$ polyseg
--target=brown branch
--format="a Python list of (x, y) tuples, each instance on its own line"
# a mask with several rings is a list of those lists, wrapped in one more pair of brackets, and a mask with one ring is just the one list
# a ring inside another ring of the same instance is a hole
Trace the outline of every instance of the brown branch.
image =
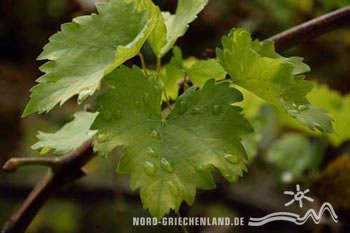
[(85, 175), (81, 168), (94, 157), (92, 146), (92, 141), (90, 140), (84, 144), (80, 150), (70, 153), (59, 158), (46, 159), (40, 158), (37, 159), (33, 158), (15, 158), (10, 160), (4, 165), (3, 170), (8, 171), (14, 171), (19, 167), (27, 165), (41, 165), (48, 166), (51, 168), (28, 196), (24, 203), (20, 208), (10, 219), (3, 228), (2, 233), (23, 233), (29, 225), (38, 212), (50, 197), (65, 185), (74, 181)]
[(286, 49), (290, 48), (305, 41), (311, 40), (316, 38), (329, 32), (345, 27), (350, 27), (350, 7), (345, 7), (314, 19), (294, 27), (290, 29), (280, 33), (268, 39), (275, 42), (275, 46), (277, 51), (282, 51)]
[[(27, 165), (40, 165), (49, 166), (51, 169), (35, 187), (18, 211), (13, 215), (3, 228), (2, 233), (24, 233), (27, 228), (35, 216), (48, 199), (61, 188), (67, 184), (71, 183), (85, 175), (81, 168), (94, 157), (92, 146), (92, 142), (88, 141), (81, 149), (77, 151), (58, 158), (47, 159), (39, 158), (35, 159), (31, 158), (12, 159), (7, 162), (3, 168), (6, 171), (14, 171), (19, 167)], [(277, 51), (281, 51), (304, 41), (313, 39), (319, 36), (327, 33), (333, 30), (346, 26), (350, 26), (350, 7), (346, 7), (315, 19), (281, 33), (269, 39), (275, 42)]]

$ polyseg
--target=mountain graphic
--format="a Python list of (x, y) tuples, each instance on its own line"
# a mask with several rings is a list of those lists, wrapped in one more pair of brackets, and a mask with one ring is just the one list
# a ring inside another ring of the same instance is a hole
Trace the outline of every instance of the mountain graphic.
[(338, 217), (335, 212), (331, 204), (327, 202), (321, 206), (321, 207), (317, 215), (314, 209), (312, 209), (308, 210), (303, 217), (300, 217), (300, 215), (288, 212), (278, 212), (267, 215), (261, 218), (250, 218), (249, 221), (248, 225), (251, 226), (261, 226), (270, 222), (277, 221), (288, 221), (294, 223), (298, 225), (302, 225), (303, 224), (310, 218), (316, 223), (314, 224), (319, 224), (326, 209), (329, 213), (334, 222), (338, 223)]

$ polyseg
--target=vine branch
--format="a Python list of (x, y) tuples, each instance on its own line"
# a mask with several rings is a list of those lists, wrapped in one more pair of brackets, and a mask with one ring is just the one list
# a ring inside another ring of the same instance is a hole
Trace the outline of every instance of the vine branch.
[[(85, 175), (81, 168), (94, 157), (92, 146), (92, 140), (90, 140), (83, 145), (81, 149), (58, 158), (15, 158), (11, 159), (3, 166), (3, 170), (8, 172), (13, 171), (22, 166), (33, 165), (41, 165), (50, 167), (50, 169), (38, 184), (34, 188), (23, 204), (9, 220), (3, 228), (2, 233), (24, 233), (31, 222), (36, 215), (48, 199), (53, 195), (61, 188), (67, 184), (71, 183)], [(348, 26), (350, 27), (350, 7), (346, 7), (339, 10), (335, 11), (302, 24), (274, 36), (268, 39), (275, 42), (276, 50), (280, 52), (304, 41), (313, 39), (334, 30)], [(157, 71), (160, 72), (160, 58), (157, 61)]]
[(23, 233), (27, 228), (35, 216), (50, 197), (65, 185), (74, 181), (84, 176), (85, 172), (81, 168), (94, 157), (91, 140), (90, 140), (84, 144), (80, 150), (65, 155), (61, 157), (55, 158), (15, 158), (11, 159), (3, 166), (3, 170), (7, 172), (12, 172), (21, 166), (32, 165), (40, 165), (49, 166), (50, 170), (45, 175), (40, 182), (36, 185), (23, 204), (9, 220), (2, 229), (2, 233)]
[(301, 24), (290, 29), (280, 33), (268, 39), (275, 42), (275, 47), (277, 51), (281, 51), (292, 47), (305, 41), (308, 41), (328, 33), (329, 32), (345, 27), (350, 27), (350, 7), (345, 7), (340, 9)]

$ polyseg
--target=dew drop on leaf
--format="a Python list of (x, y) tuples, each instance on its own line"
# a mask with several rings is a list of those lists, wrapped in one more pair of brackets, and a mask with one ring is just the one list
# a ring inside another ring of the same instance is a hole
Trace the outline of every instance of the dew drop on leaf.
[(195, 166), (195, 169), (200, 172), (201, 171), (202, 171), (206, 168), (202, 165), (199, 165)]
[(160, 135), (158, 131), (154, 130), (152, 130), (150, 135), (151, 137), (156, 139), (160, 139)]
[(149, 93), (147, 92), (145, 92), (143, 98), (145, 104), (148, 102), (149, 98)]
[(321, 125), (319, 123), (315, 122), (314, 124), (315, 128), (324, 133), (325, 132)]
[(158, 158), (159, 156), (159, 155), (153, 148), (149, 147), (147, 150), (147, 155), (152, 156), (154, 158)]
[(306, 105), (299, 105), (298, 108), (299, 111), (304, 111), (308, 109), (308, 106)]
[(286, 112), (290, 115), (294, 116), (298, 114), (299, 112), (296, 110), (289, 110)]
[(234, 164), (238, 162), (238, 160), (237, 156), (235, 156), (232, 154), (226, 154), (224, 155), (225, 161), (226, 159), (229, 163)]
[(201, 109), (199, 107), (195, 107), (191, 112), (192, 115), (198, 115), (199, 114)]
[(108, 142), (109, 136), (108, 132), (104, 131), (100, 132), (97, 134), (97, 142), (100, 143), (105, 143), (107, 140)]
[(174, 170), (173, 166), (171, 165), (169, 161), (164, 158), (162, 158), (160, 162), (161, 164), (162, 169), (167, 172), (170, 173), (172, 173)]
[(218, 115), (219, 114), (221, 110), (221, 106), (219, 105), (214, 105), (212, 108), (212, 112), (214, 115)]
[(181, 101), (180, 104), (179, 110), (180, 114), (182, 114), (186, 112), (187, 108), (187, 103), (185, 101)]
[(168, 181), (167, 183), (170, 191), (173, 196), (177, 197), (179, 194), (179, 193), (178, 189), (172, 181)]
[(156, 173), (157, 169), (156, 164), (155, 166), (152, 162), (146, 161), (144, 165), (144, 168), (145, 172), (148, 176), (152, 176)]

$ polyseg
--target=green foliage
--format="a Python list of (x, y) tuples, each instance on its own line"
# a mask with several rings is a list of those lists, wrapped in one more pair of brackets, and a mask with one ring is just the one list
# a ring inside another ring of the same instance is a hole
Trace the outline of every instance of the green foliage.
[(272, 42), (260, 42), (257, 40), (253, 42), (249, 33), (243, 29), (235, 29), (230, 32), (228, 36), (224, 36), (222, 40), (224, 50), (218, 49), (217, 54), (222, 64), (231, 77), (234, 84), (238, 85), (252, 92), (270, 103), (283, 109), (290, 115), (298, 121), (313, 130), (317, 129), (323, 132), (332, 133), (332, 119), (328, 116), (324, 110), (317, 108), (310, 104), (306, 97), (307, 93), (311, 91), (312, 87), (311, 83), (305, 81), (302, 74), (310, 69), (303, 63), (301, 58), (283, 58), (274, 51), (274, 47)]
[(190, 88), (178, 99), (172, 112), (166, 117), (162, 116), (160, 105), (161, 93), (157, 84), (153, 79), (149, 79), (137, 68), (130, 69), (122, 67), (106, 79), (113, 88), (97, 99), (100, 113), (96, 120), (94, 127), (99, 130), (95, 144), (95, 148), (98, 153), (106, 155), (119, 146), (123, 146), (123, 153), (118, 168), (118, 172), (130, 174), (132, 189), (140, 188), (141, 198), (145, 208), (148, 208), (153, 216), (161, 217), (171, 209), (177, 210), (184, 199), (190, 205), (194, 200), (196, 188), (211, 189), (215, 187), (212, 171), (215, 166), (230, 182), (236, 181), (246, 167), (246, 154), (240, 142), (242, 135), (249, 134), (252, 130), (247, 120), (242, 117), (240, 108), (229, 105), (242, 100), (242, 95), (236, 90), (229, 87), (228, 83), (216, 84), (214, 80), (209, 80), (201, 90)]
[[(308, 102), (306, 95), (312, 90), (312, 85), (304, 80), (303, 74), (311, 69), (299, 57), (286, 58), (276, 53), (272, 42), (252, 41), (249, 33), (242, 29), (233, 30), (229, 35), (223, 38), (223, 49), (217, 49), (218, 59), (200, 60), (193, 58), (184, 59), (181, 50), (174, 46), (177, 39), (185, 34), (188, 26), (205, 6), (209, 0), (179, 0), (175, 15), (162, 11), (150, 0), (111, 0), (109, 3), (97, 3), (97, 14), (75, 18), (71, 23), (62, 25), (62, 30), (51, 37), (39, 59), (50, 60), (40, 68), (45, 74), (38, 80), (39, 84), (32, 89), (31, 99), (22, 115), (26, 116), (34, 112), (43, 113), (77, 95), (79, 104), (96, 92), (105, 76), (107, 91), (97, 98), (98, 113), (77, 112), (74, 119), (55, 134), (39, 133), (39, 142), (32, 147), (46, 153), (52, 149), (60, 155), (77, 149), (90, 138), (94, 138), (94, 149), (99, 155), (107, 156), (117, 150), (121, 153), (117, 171), (131, 176), (131, 186), (133, 190), (139, 188), (144, 207), (154, 216), (160, 218), (172, 209), (177, 211), (184, 200), (191, 205), (194, 201), (197, 188), (206, 189), (216, 188), (212, 172), (216, 169), (230, 182), (236, 181), (246, 170), (247, 163), (253, 159), (258, 149), (257, 138), (264, 137), (263, 131), (267, 128), (277, 134), (269, 125), (272, 120), (252, 120), (255, 127), (261, 131), (254, 135), (247, 135), (253, 131), (251, 125), (242, 115), (242, 108), (237, 106), (243, 99), (241, 92), (232, 86), (238, 85), (283, 110), (307, 127), (329, 133), (333, 132), (331, 118)], [(283, 147), (298, 149), (290, 157), (301, 161), (291, 172), (298, 175), (306, 169), (307, 154), (312, 150), (304, 138), (293, 136), (280, 141), (270, 153), (270, 158), (285, 167), (294, 166), (295, 160), (285, 161)], [(143, 69), (121, 66), (125, 61), (137, 55), (147, 39), (157, 57), (157, 70), (148, 70), (143, 63)], [(255, 109), (245, 108), (250, 104), (260, 106), (261, 100), (256, 101), (248, 96), (247, 102), (241, 103), (249, 117), (254, 118)], [(185, 88), (184, 93), (179, 97), (179, 80), (191, 81), (195, 86)], [(168, 64), (161, 67), (161, 58), (173, 47), (173, 56)], [(231, 78), (225, 81), (227, 73)], [(250, 155), (248, 160), (245, 147)]]
[[(350, 121), (349, 117), (350, 113), (350, 95), (343, 96), (337, 92), (328, 88), (327, 86), (314, 83), (314, 87), (312, 91), (308, 94), (308, 98), (313, 105), (326, 109), (331, 117), (335, 120), (333, 124), (336, 134), (327, 135), (330, 141), (334, 146), (338, 146), (344, 142), (350, 140), (350, 134), (349, 127)], [(306, 132), (312, 135), (318, 135), (306, 128), (301, 125), (294, 122), (280, 114), (280, 119), (282, 124), (286, 126), (296, 128)]]
[(55, 133), (47, 133), (39, 132), (37, 137), (40, 141), (32, 146), (32, 149), (42, 149), (42, 153), (46, 154), (49, 150), (53, 149), (56, 154), (63, 154), (71, 152), (76, 150), (80, 148), (86, 141), (90, 139), (96, 134), (97, 130), (90, 130), (90, 128), (98, 114), (99, 113), (80, 112), (74, 113), (74, 119), (70, 122), (65, 125), (65, 126)]
[(150, 44), (153, 50), (157, 57), (162, 57), (173, 47), (175, 43), (178, 38), (184, 35), (188, 28), (190, 23), (196, 19), (198, 13), (205, 7), (209, 0), (179, 0), (177, 9), (175, 14), (173, 15), (168, 12), (163, 12), (160, 14), (164, 17), (160, 17), (160, 18), (155, 29), (149, 39)]
[(184, 60), (181, 50), (177, 47), (174, 47), (173, 52), (173, 56), (168, 64), (164, 68), (161, 73), (161, 79), (162, 83), (169, 97), (175, 100), (178, 94), (179, 86), (178, 84), (179, 80), (183, 80), (188, 78), (193, 84), (201, 88), (207, 80), (213, 78), (217, 80), (224, 79), (226, 75), (225, 71), (222, 67), (217, 61), (213, 59), (205, 60), (199, 60), (192, 57)]
[(61, 105), (74, 95), (79, 95), (78, 100), (79, 103), (83, 102), (87, 97), (93, 95), (95, 91), (99, 88), (101, 79), (107, 74), (127, 60), (131, 58), (137, 54), (153, 29), (155, 25), (155, 18), (146, 10), (140, 11), (134, 2), (128, 3), (124, 0), (112, 0), (108, 3), (97, 3), (98, 15), (85, 16), (77, 17), (70, 23), (63, 24), (60, 32), (52, 36), (49, 43), (44, 48), (44, 50), (38, 59), (42, 60), (45, 59), (51, 60), (39, 68), (45, 74), (37, 80), (40, 83), (32, 89), (31, 99), (22, 115), (26, 116), (35, 112), (48, 112), (57, 104)]

